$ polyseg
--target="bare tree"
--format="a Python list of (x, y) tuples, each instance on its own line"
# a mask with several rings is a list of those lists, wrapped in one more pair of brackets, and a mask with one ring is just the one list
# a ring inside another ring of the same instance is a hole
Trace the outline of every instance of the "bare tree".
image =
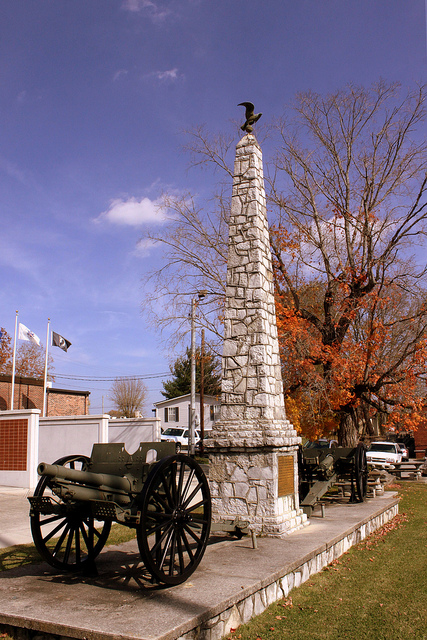
[[(43, 344), (38, 345), (34, 343), (24, 342), (17, 348), (16, 355), (16, 373), (22, 376), (28, 376), (38, 378), (42, 378), (44, 374), (45, 362), (45, 349)], [(48, 358), (48, 372), (50, 380), (54, 380), (54, 376), (52, 372), (54, 368), (53, 363), (53, 358), (49, 353)]]
[[(427, 143), (416, 131), (425, 118), (425, 90), (423, 86), (401, 98), (399, 86), (380, 81), (370, 89), (350, 86), (325, 97), (309, 92), (298, 95), (289, 119), (280, 118), (272, 135), (278, 152), (266, 172), (272, 247), (283, 351), (285, 388), (305, 387), (320, 408), (334, 412), (340, 419), (342, 444), (353, 444), (357, 438), (358, 408), (366, 405), (376, 410), (388, 410), (395, 402), (413, 411), (415, 399), (404, 390), (411, 376), (419, 380), (425, 375), (424, 345), (426, 337), (427, 305), (425, 264), (421, 264), (413, 248), (425, 242), (427, 211)], [(153, 237), (164, 249), (164, 266), (154, 274), (160, 325), (184, 321), (189, 310), (176, 293), (204, 288), (215, 292), (202, 322), (219, 336), (222, 332), (221, 317), (227, 253), (226, 243), (230, 198), (222, 186), (212, 201), (204, 205), (187, 196), (178, 200), (165, 198), (165, 204), (173, 214), (166, 232)], [(217, 138), (210, 141), (203, 128), (193, 130), (190, 146), (193, 165), (210, 166), (223, 173), (231, 187), (230, 143)], [(341, 399), (331, 395), (335, 384), (345, 384), (334, 375), (345, 359), (348, 373)], [(357, 376), (352, 375), (351, 359), (357, 351), (360, 362)], [(295, 344), (299, 350), (299, 368), (292, 364)], [(318, 300), (313, 304), (313, 286)], [(311, 366), (310, 382), (305, 375)]]
[(116, 378), (110, 390), (110, 397), (114, 404), (117, 412), (120, 416), (130, 418), (135, 417), (136, 411), (142, 411), (147, 400), (148, 391), (146, 386), (139, 378)]
[[(223, 335), (222, 316), (225, 293), (225, 278), (228, 250), (228, 222), (230, 213), (233, 157), (234, 135), (219, 135), (210, 137), (203, 126), (188, 132), (189, 142), (185, 150), (189, 153), (191, 166), (203, 169), (212, 169), (219, 177), (214, 193), (207, 203), (201, 201), (197, 195), (183, 194), (179, 196), (164, 194), (160, 207), (169, 214), (169, 223), (158, 231), (148, 230), (143, 239), (160, 247), (163, 257), (163, 264), (161, 268), (152, 272), (146, 282), (142, 306), (147, 318), (159, 330), (174, 326), (170, 343), (172, 348), (177, 346), (189, 332), (190, 300), (200, 291), (207, 291), (208, 295), (197, 304), (198, 325), (206, 328), (211, 337), (211, 346), (218, 351)], [(238, 125), (232, 125), (236, 131)]]
[(161, 330), (174, 326), (170, 345), (175, 348), (188, 333), (191, 300), (200, 291), (206, 291), (208, 295), (197, 303), (198, 325), (204, 327), (219, 340), (222, 334), (221, 316), (225, 294), (225, 277), (227, 258), (227, 211), (221, 198), (214, 213), (206, 213), (196, 206), (194, 199), (189, 196), (184, 196), (180, 198), (164, 196), (163, 207), (169, 211), (172, 220), (167, 227), (157, 233), (148, 231), (146, 236), (151, 241), (162, 245), (164, 262), (162, 268), (154, 272), (146, 282), (142, 306), (147, 318), (152, 325)]

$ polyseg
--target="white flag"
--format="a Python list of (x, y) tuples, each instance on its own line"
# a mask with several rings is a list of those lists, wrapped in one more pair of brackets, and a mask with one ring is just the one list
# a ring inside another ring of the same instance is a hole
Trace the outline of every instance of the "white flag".
[(40, 346), (40, 338), (24, 325), (21, 323), (19, 323), (18, 338), (18, 339), (32, 342)]

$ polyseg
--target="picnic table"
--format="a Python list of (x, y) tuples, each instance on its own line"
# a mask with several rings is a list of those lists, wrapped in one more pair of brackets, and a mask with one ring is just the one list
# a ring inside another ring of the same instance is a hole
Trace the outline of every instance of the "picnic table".
[(423, 460), (414, 460), (410, 461), (407, 461), (394, 464), (394, 469), (389, 469), (389, 472), (402, 480), (402, 473), (411, 473), (416, 476), (419, 472), (420, 468), (423, 466), (424, 462)]

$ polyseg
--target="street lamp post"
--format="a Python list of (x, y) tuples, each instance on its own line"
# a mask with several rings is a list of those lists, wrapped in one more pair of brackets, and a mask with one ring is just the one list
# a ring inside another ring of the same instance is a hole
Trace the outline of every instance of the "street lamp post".
[(197, 303), (206, 296), (207, 291), (201, 291), (192, 299), (191, 318), (191, 378), (190, 411), (190, 423), (188, 443), (188, 447), (189, 455), (195, 455), (195, 434), (196, 412), (196, 350), (195, 319)]

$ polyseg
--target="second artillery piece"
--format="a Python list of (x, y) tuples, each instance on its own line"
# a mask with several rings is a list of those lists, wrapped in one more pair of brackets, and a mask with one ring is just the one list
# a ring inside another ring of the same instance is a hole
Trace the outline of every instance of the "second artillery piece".
[(299, 488), (300, 506), (309, 517), (315, 505), (326, 492), (339, 481), (350, 481), (350, 502), (363, 502), (366, 496), (367, 488), (368, 469), (366, 455), (366, 447), (360, 442), (357, 447), (347, 448), (342, 447), (328, 448), (312, 446), (299, 449), (298, 458)]
[(41, 477), (33, 496), (29, 497), (31, 529), (35, 546), (46, 561), (59, 570), (78, 571), (90, 568), (106, 543), (113, 521), (136, 530), (138, 546), (144, 565), (155, 581), (169, 585), (179, 584), (187, 579), (197, 567), (205, 551), (210, 531), (211, 515), (211, 503), (209, 485), (201, 467), (191, 458), (182, 454), (175, 454), (175, 443), (141, 443), (137, 452), (129, 454), (122, 443), (94, 444), (90, 458), (82, 455), (66, 456), (51, 464), (41, 463), (37, 469)]

